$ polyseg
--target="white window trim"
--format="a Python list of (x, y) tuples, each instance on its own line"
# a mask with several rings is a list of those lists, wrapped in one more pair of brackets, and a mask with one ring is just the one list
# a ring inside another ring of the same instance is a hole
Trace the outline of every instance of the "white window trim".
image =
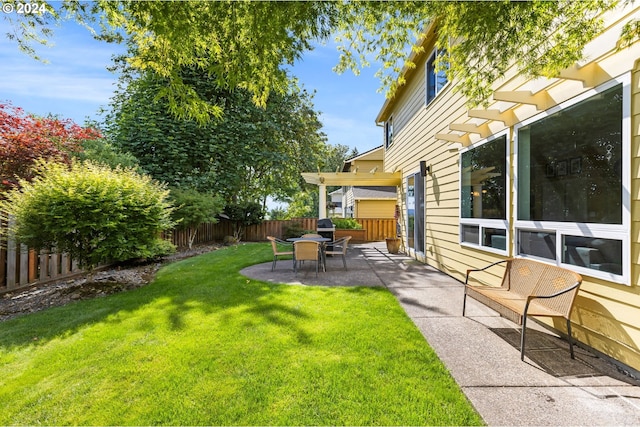
[[(511, 235), (507, 220), (488, 220), (486, 219), (460, 218), (460, 229), (459, 233), (460, 241), (460, 245), (471, 248), (502, 255), (508, 255), (510, 234)], [(506, 242), (504, 250), (488, 246), (482, 245), (483, 233), (483, 229), (488, 228), (504, 229), (506, 232), (505, 238)], [(479, 235), (480, 243), (476, 244), (462, 240), (462, 225), (475, 225), (479, 227)]]
[[(462, 204), (459, 202), (458, 216), (460, 224), (459, 233), (459, 241), (460, 245), (501, 255), (508, 255), (511, 241), (511, 228), (509, 224), (508, 214), (506, 219), (462, 218)], [(504, 130), (459, 151), (459, 164), (462, 165), (462, 154), (504, 136), (506, 139), (506, 144), (505, 161), (507, 174), (505, 184), (506, 202), (506, 209), (508, 213), (511, 203), (511, 196), (510, 185), (511, 181), (510, 150), (509, 129)], [(506, 230), (506, 244), (504, 250), (482, 245), (483, 228), (497, 228)], [(462, 241), (462, 225), (479, 225), (480, 243), (478, 244)], [(459, 194), (462, 195), (462, 185), (463, 181), (462, 172), (462, 167), (459, 167)]]
[[(544, 262), (565, 267), (586, 276), (592, 277), (630, 286), (631, 269), (630, 228), (631, 215), (630, 210), (631, 202), (630, 195), (631, 181), (630, 177), (631, 135), (631, 73), (626, 73), (535, 116), (515, 125), (514, 130), (514, 145), (513, 190), (514, 200), (518, 201), (518, 130), (523, 127), (585, 100), (617, 85), (622, 84), (623, 101), (622, 110), (622, 193), (622, 224), (579, 223), (569, 222), (535, 221), (519, 220), (518, 203), (514, 203), (514, 229), (515, 237), (512, 241), (512, 249), (514, 256), (534, 258)], [(622, 241), (622, 275), (600, 271), (562, 262), (562, 235), (570, 235), (588, 237), (597, 237)], [(556, 261), (518, 253), (517, 239), (519, 235), (518, 230), (556, 232)]]
[(428, 97), (428, 86), (429, 70), (428, 63), (431, 61), (432, 57), (437, 58), (438, 53), (443, 50), (441, 49), (434, 48), (429, 55), (425, 63), (425, 74), (424, 78), (425, 86), (425, 106), (427, 107), (433, 103), (435, 99), (437, 99), (440, 93), (444, 91), (450, 84), (449, 78), (443, 87), (438, 90), (437, 84), (435, 88), (435, 93), (433, 98), (429, 100)]

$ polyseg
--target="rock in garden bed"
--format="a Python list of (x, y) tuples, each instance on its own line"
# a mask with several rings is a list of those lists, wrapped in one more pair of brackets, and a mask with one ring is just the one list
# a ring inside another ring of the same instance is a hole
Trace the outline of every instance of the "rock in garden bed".
[(134, 265), (119, 266), (96, 272), (90, 282), (86, 275), (40, 284), (14, 291), (10, 291), (0, 295), (0, 321), (11, 319), (20, 315), (40, 311), (52, 307), (61, 306), (73, 301), (96, 298), (144, 286), (152, 281), (159, 268), (166, 263), (209, 252), (218, 248), (220, 245), (198, 245), (189, 250), (180, 251), (156, 262)]

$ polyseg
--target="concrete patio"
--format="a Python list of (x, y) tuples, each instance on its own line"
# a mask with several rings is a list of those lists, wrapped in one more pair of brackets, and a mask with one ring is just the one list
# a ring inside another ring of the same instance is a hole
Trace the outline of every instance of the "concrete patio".
[(404, 255), (389, 255), (383, 242), (350, 246), (347, 259), (348, 271), (344, 270), (340, 256), (327, 259), (327, 271), (316, 274), (314, 264), (308, 263), (295, 275), (290, 261), (278, 261), (275, 271), (271, 272), (271, 263), (259, 264), (240, 271), (248, 277), (269, 282), (308, 286), (381, 286), (389, 289), (449, 370), (463, 391), (488, 425), (530, 425), (547, 426), (590, 425), (640, 425), (640, 382), (622, 373), (614, 365), (577, 346), (575, 361), (569, 357), (568, 343), (534, 322), (529, 322), (525, 362), (520, 361), (520, 328), (471, 298), (467, 301), (467, 317), (462, 317), (463, 283)]

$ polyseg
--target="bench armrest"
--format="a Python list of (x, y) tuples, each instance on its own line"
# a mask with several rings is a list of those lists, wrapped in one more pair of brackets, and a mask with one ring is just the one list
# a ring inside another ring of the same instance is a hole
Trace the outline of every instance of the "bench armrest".
[(468, 280), (471, 272), (475, 272), (482, 271), (489, 269), (489, 268), (502, 263), (508, 262), (511, 259), (504, 259), (506, 260), (502, 260), (495, 262), (480, 269), (467, 269), (466, 274), (465, 285), (469, 284), (468, 283)]
[(573, 285), (559, 291), (552, 294), (544, 295), (529, 295), (527, 298), (527, 303), (532, 300), (534, 299), (541, 298), (553, 298), (559, 296), (563, 294), (571, 291), (580, 286), (581, 282), (575, 282)]

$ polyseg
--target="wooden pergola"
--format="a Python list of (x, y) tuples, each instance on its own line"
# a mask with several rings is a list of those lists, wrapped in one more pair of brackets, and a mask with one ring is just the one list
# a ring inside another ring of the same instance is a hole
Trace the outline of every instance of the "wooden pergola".
[[(318, 185), (319, 189), (319, 200), (326, 200), (326, 186), (360, 186), (364, 187), (379, 186), (400, 186), (402, 181), (402, 175), (400, 171), (392, 172), (379, 172), (375, 169), (367, 172), (313, 172), (301, 173), (307, 183)], [(319, 203), (318, 219), (327, 217), (325, 203)]]

